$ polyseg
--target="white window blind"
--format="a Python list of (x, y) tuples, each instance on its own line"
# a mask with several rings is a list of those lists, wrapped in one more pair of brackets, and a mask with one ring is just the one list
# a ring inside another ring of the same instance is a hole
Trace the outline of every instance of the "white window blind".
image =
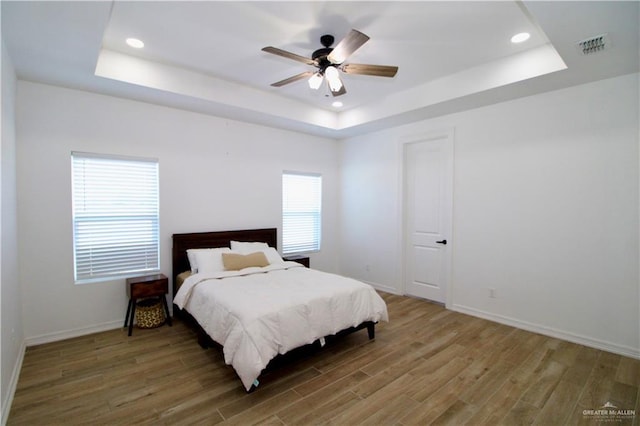
[(132, 159), (73, 152), (72, 157), (73, 228), (75, 279), (77, 283), (155, 272), (159, 271), (159, 184), (157, 160)]
[(283, 255), (316, 251), (320, 250), (321, 234), (321, 210), (322, 176), (315, 174), (307, 174), (283, 172)]

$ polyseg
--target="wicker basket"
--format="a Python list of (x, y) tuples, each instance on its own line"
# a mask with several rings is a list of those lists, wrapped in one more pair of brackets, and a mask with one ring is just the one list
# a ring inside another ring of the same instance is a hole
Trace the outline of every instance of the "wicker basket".
[(165, 313), (161, 301), (157, 299), (145, 299), (136, 303), (135, 319), (138, 327), (145, 329), (158, 327), (164, 324), (165, 320)]

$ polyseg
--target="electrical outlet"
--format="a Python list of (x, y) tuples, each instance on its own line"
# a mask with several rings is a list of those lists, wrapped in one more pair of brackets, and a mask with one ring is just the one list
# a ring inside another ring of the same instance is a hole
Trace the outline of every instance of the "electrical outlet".
[(365, 271), (370, 272), (370, 266), (371, 265), (367, 264), (365, 266)]
[(498, 297), (496, 295), (496, 289), (494, 288), (490, 288), (488, 289), (489, 291), (489, 296), (490, 298), (494, 298)]

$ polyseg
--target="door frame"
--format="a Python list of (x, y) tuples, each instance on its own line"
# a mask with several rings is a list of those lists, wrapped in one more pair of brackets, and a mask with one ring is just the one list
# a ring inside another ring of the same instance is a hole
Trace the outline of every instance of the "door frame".
[(399, 225), (397, 243), (397, 248), (400, 255), (399, 268), (400, 289), (402, 295), (406, 295), (407, 291), (405, 279), (407, 274), (406, 267), (406, 233), (407, 227), (406, 212), (406, 186), (405, 182), (406, 176), (405, 154), (407, 145), (409, 144), (439, 139), (447, 139), (451, 153), (448, 166), (451, 177), (446, 183), (447, 187), (446, 193), (448, 197), (445, 201), (451, 214), (447, 231), (449, 243), (447, 247), (446, 266), (446, 286), (445, 307), (449, 309), (453, 305), (452, 301), (454, 240), (453, 227), (454, 207), (453, 200), (454, 196), (455, 128), (452, 127), (440, 130), (404, 136), (398, 139), (399, 176), (398, 181), (398, 211)]

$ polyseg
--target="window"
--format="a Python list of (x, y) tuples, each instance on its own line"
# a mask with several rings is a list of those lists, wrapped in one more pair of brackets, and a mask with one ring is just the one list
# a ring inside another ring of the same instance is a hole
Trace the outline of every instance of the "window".
[(315, 174), (308, 174), (283, 172), (283, 255), (316, 251), (320, 250), (321, 230), (321, 196), (322, 176)]
[(134, 159), (73, 152), (72, 157), (73, 228), (75, 283), (96, 281), (159, 271), (159, 191), (158, 160)]

